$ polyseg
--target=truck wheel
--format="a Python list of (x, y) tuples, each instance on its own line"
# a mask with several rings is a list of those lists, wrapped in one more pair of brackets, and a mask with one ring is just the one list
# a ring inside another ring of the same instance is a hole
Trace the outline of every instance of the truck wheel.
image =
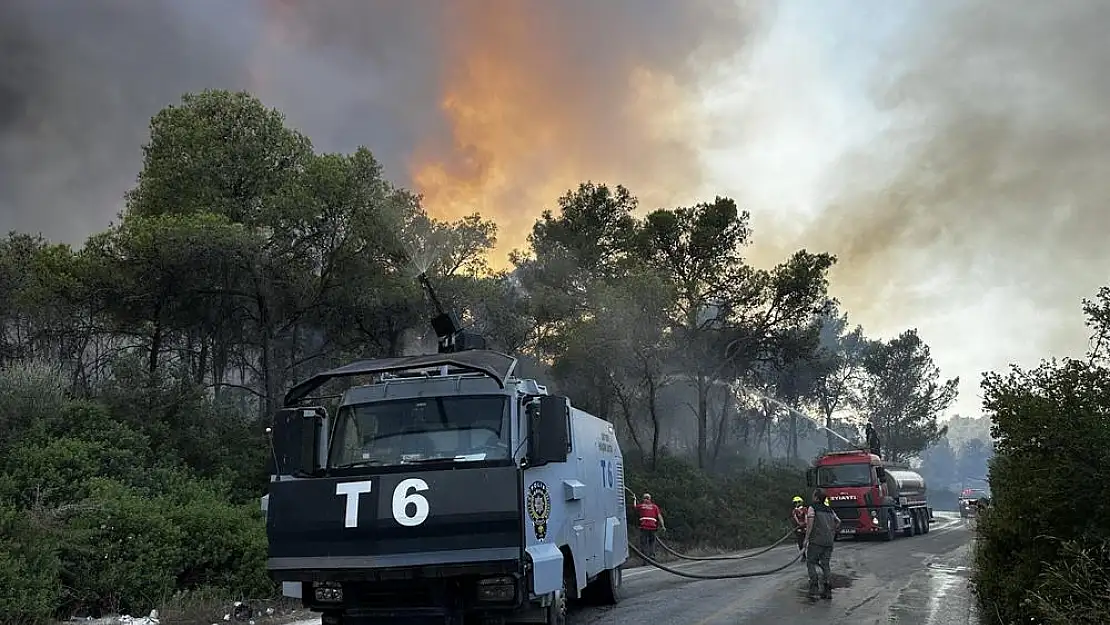
[(622, 569), (618, 568), (606, 570), (601, 572), (596, 581), (596, 591), (594, 594), (598, 603), (602, 605), (614, 605), (618, 604), (621, 598), (622, 574)]
[(923, 522), (923, 533), (928, 534), (931, 530), (931, 524), (930, 515), (928, 509), (927, 509), (922, 512)]
[(912, 510), (911, 510), (909, 522), (903, 530), (903, 536), (908, 537), (913, 537), (916, 533), (916, 520)]
[(887, 530), (883, 537), (883, 541), (893, 541), (896, 535), (896, 520), (893, 510), (887, 514)]
[(566, 574), (564, 573), (561, 590), (555, 592), (551, 602), (546, 609), (546, 621), (547, 625), (566, 625), (567, 619), (568, 604), (567, 595), (568, 586)]
[(920, 510), (915, 509), (911, 510), (912, 530), (912, 534), (916, 536), (924, 533), (922, 526), (922, 522)]

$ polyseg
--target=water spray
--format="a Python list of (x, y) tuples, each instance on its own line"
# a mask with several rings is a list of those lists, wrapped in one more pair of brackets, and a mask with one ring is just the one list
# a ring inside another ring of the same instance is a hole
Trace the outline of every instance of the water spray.
[(782, 401), (768, 396), (737, 383), (737, 387), (747, 393), (774, 404), (782, 408), (795, 415), (805, 418), (814, 424), (817, 428), (830, 433), (843, 441), (849, 445), (854, 445), (855, 443), (834, 430), (825, 426), (821, 420), (796, 409)]
[(847, 444), (854, 447), (857, 443), (849, 439), (832, 429), (825, 426), (820, 418), (814, 417), (795, 408), (780, 400), (774, 398), (736, 382), (731, 383), (718, 380), (710, 384), (724, 386), (732, 390), (740, 389), (739, 390), (749, 395), (762, 399), (786, 410), (792, 414), (799, 416), (813, 423), (818, 429), (827, 431)]

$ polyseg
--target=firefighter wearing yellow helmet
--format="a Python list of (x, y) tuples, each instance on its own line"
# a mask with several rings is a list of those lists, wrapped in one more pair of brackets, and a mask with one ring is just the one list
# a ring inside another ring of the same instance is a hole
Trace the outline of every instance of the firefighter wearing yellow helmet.
[(799, 550), (803, 550), (803, 546), (805, 542), (806, 514), (806, 509), (803, 498), (796, 495), (793, 499), (793, 508), (791, 518)]

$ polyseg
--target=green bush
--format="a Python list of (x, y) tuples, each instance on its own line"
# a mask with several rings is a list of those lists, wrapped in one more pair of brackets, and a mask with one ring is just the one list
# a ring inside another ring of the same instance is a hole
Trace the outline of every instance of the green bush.
[(1110, 431), (1104, 418), (1110, 408), (1110, 370), (1088, 362), (1050, 363), (1028, 372), (1014, 370), (1009, 376), (991, 375), (984, 378), (985, 403), (993, 418), (997, 450), (990, 469), (993, 508), (979, 520), (973, 580), (983, 613), (1002, 623), (1085, 623), (1079, 616), (1085, 608), (1096, 621), (1110, 612), (1110, 596), (1105, 592), (1107, 574), (1096, 565), (1105, 562), (1105, 541), (1110, 532)]
[(1105, 539), (1089, 546), (1072, 541), (1061, 543), (1060, 548), (1060, 559), (1047, 567), (1039, 590), (1033, 594), (1033, 601), (1039, 612), (1045, 615), (1045, 624), (1050, 625), (1101, 625), (1106, 622), (1110, 607), (1110, 542)]
[(649, 491), (663, 511), (668, 541), (687, 547), (716, 547), (734, 549), (765, 545), (781, 537), (788, 531), (792, 496), (805, 494), (804, 469), (787, 464), (774, 464), (717, 475), (707, 473), (682, 460), (674, 458), (660, 458), (654, 471), (629, 467), (626, 471), (626, 484), (638, 496)]
[(61, 592), (60, 561), (51, 536), (35, 523), (29, 515), (10, 506), (0, 504), (0, 623), (32, 623), (44, 620), (54, 613)]
[[(184, 591), (221, 594), (226, 597), (261, 598), (275, 594), (275, 585), (266, 577), (266, 529), (256, 500), (237, 505), (230, 480), (251, 470), (211, 471), (228, 479), (204, 479), (165, 443), (151, 444), (157, 429), (144, 433), (136, 425), (119, 421), (104, 404), (69, 400), (50, 414), (41, 414), (20, 426), (21, 435), (0, 457), (0, 611), (22, 623), (41, 622), (55, 616), (149, 611)], [(250, 487), (238, 484), (241, 493)]]

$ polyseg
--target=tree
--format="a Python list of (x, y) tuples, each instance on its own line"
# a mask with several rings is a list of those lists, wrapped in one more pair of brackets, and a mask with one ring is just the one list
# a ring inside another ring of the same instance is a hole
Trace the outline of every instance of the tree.
[(143, 148), (143, 167), (136, 187), (127, 194), (127, 211), (139, 216), (209, 212), (255, 228), (272, 223), (274, 217), (269, 214), (275, 197), (284, 192), (292, 177), (302, 170), (313, 155), (310, 141), (301, 134), (286, 127), (284, 117), (279, 111), (267, 108), (249, 93), (207, 90), (199, 93), (183, 95), (180, 105), (167, 106), (153, 117), (150, 124), (150, 140)]
[(754, 363), (769, 358), (777, 343), (809, 323), (826, 303), (826, 272), (836, 259), (829, 255), (811, 255), (802, 250), (772, 270), (758, 270), (744, 263), (740, 251), (750, 241), (749, 213), (739, 211), (732, 199), (718, 197), (713, 203), (672, 210), (658, 210), (647, 216), (639, 238), (638, 253), (673, 284), (678, 298), (672, 322), (682, 363), (691, 374), (696, 387), (697, 458), (700, 468), (709, 464), (710, 392), (725, 374), (737, 380), (736, 371), (752, 370)]
[(908, 330), (890, 341), (872, 343), (863, 363), (865, 376), (862, 382), (860, 408), (873, 422), (883, 444), (884, 455), (892, 461), (905, 461), (945, 435), (946, 429), (938, 424), (938, 418), (955, 401), (958, 390), (958, 377), (941, 382), (939, 369), (933, 362), (929, 348), (919, 337), (916, 330)]
[(858, 402), (857, 397), (858, 383), (862, 374), (866, 343), (860, 325), (849, 331), (847, 314), (830, 307), (829, 312), (821, 318), (819, 346), (812, 364), (815, 376), (814, 400), (825, 422), (827, 449), (834, 449), (833, 419), (836, 413)]
[(608, 305), (605, 295), (607, 286), (622, 278), (636, 230), (636, 221), (631, 213), (636, 207), (636, 199), (624, 188), (586, 183), (559, 198), (559, 214), (545, 210), (529, 238), (530, 255), (515, 254), (516, 274), (536, 324), (538, 357), (553, 361), (553, 374), (561, 384), (579, 389), (578, 401), (603, 418), (611, 418), (616, 395), (608, 370), (610, 354), (603, 351), (611, 339), (601, 335), (594, 317)]
[(938, 441), (926, 449), (922, 455), (922, 473), (928, 484), (935, 488), (946, 489), (958, 481), (957, 457), (951, 446), (947, 437), (941, 437)]
[(957, 460), (957, 469), (959, 477), (965, 482), (969, 482), (969, 487), (984, 480), (988, 470), (988, 463), (992, 455), (991, 448), (980, 439), (976, 438), (965, 442), (960, 449)]

